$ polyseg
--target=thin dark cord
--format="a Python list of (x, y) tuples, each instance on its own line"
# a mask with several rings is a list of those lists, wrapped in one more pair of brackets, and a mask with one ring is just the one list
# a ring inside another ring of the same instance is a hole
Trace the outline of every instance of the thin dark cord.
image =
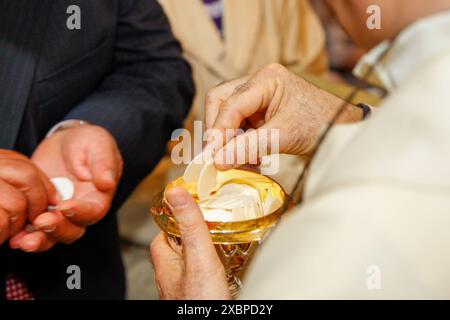
[[(302, 172), (299, 176), (293, 189), (292, 188), (291, 196), (294, 201), (297, 200), (295, 196), (311, 165), (320, 147), (339, 118), (344, 112), (347, 106), (352, 104), (353, 99), (357, 96), (356, 95), (363, 89), (358, 85), (347, 97), (344, 102), (339, 108), (331, 120), (323, 134), (320, 137), (311, 155), (306, 163)], [(362, 81), (367, 84), (369, 78), (371, 77), (375, 69), (380, 62), (388, 55), (392, 48), (395, 42), (395, 38), (389, 46), (373, 65), (371, 65), (363, 76)]]

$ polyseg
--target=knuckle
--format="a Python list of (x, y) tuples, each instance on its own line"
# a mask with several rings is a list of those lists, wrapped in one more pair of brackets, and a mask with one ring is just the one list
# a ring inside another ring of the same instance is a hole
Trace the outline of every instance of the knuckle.
[(27, 209), (27, 201), (24, 195), (20, 192), (10, 192), (6, 198), (5, 196), (3, 200), (2, 198), (2, 204), (3, 206), (8, 212), (16, 214), (25, 212)]
[(221, 98), (222, 95), (223, 97), (224, 89), (231, 83), (227, 81), (222, 81), (216, 86), (208, 90), (205, 97), (205, 102), (210, 103), (212, 102), (216, 99)]
[(273, 63), (263, 69), (262, 74), (264, 78), (272, 79), (281, 79), (286, 78), (286, 77), (289, 73), (289, 72), (285, 67), (280, 64), (276, 63)]
[(272, 63), (268, 65), (264, 70), (272, 72), (283, 73), (288, 70), (284, 67), (284, 66), (278, 63)]
[(18, 171), (19, 174), (25, 179), (27, 179), (27, 182), (30, 182), (38, 177), (38, 173), (35, 167), (32, 165), (28, 163), (23, 163)]

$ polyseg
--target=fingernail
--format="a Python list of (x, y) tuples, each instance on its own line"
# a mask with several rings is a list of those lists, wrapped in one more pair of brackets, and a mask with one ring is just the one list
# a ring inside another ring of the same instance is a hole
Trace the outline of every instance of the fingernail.
[(64, 204), (57, 206), (57, 209), (61, 210), (59, 211), (64, 211), (71, 210), (73, 207), (73, 205), (69, 204), (65, 203), (67, 204)]
[(10, 222), (13, 223), (17, 221), (19, 217), (18, 215), (11, 215), (10, 218)]
[(55, 231), (56, 230), (56, 226), (52, 225), (42, 225), (38, 227), (38, 228), (46, 233), (51, 233)]
[(75, 211), (71, 205), (64, 205), (64, 204), (62, 205), (57, 207), (57, 209), (61, 211), (66, 217), (71, 217), (75, 216), (76, 212)]
[(69, 217), (74, 217), (76, 214), (77, 213), (73, 210), (61, 210), (64, 216)]
[(175, 208), (183, 206), (187, 203), (188, 199), (184, 191), (182, 190), (172, 189), (168, 194), (168, 203), (169, 207), (171, 210)]

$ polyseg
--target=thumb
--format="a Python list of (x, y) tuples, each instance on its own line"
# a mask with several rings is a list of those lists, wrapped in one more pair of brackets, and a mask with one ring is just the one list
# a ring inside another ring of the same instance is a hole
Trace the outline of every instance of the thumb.
[(186, 261), (186, 268), (198, 269), (199, 266), (204, 267), (211, 266), (211, 262), (215, 264), (219, 260), (210, 236), (209, 230), (199, 207), (192, 196), (188, 192), (181, 188), (174, 188), (167, 191), (166, 195), (166, 199), (171, 210), (177, 222), (183, 246), (183, 251)]
[(109, 191), (115, 188), (120, 178), (120, 170), (119, 166), (120, 160), (117, 156), (116, 146), (113, 144), (106, 141), (105, 142), (91, 147), (91, 151), (89, 157), (89, 166), (95, 186), (102, 191)]

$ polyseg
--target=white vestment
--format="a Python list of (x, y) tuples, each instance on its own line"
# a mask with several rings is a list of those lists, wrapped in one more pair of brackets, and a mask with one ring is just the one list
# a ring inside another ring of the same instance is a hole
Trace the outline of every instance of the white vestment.
[[(450, 299), (450, 11), (417, 21), (401, 33), (391, 52), (376, 70), (376, 76), (391, 92), (390, 96), (373, 116), (362, 123), (351, 125), (337, 125), (326, 140), (313, 164), (309, 175), (303, 204), (286, 215), (255, 257), (245, 280), (241, 299), (423, 299), (439, 298)], [(367, 64), (373, 63), (388, 44), (384, 43), (368, 54), (356, 68), (361, 73)]]

